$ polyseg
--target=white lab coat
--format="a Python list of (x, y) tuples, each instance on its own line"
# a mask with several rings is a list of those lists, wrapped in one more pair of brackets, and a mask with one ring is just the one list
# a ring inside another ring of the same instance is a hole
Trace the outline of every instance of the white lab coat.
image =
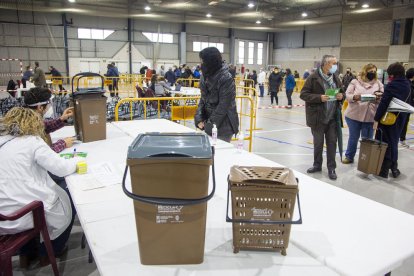
[(261, 85), (265, 82), (266, 78), (266, 73), (263, 71), (259, 73), (257, 79), (258, 84)]
[[(39, 137), (31, 136), (16, 137), (8, 136), (0, 136), (0, 214), (8, 215), (35, 200), (43, 201), (49, 235), (52, 240), (58, 237), (68, 226), (71, 220), (72, 212), (69, 198), (65, 191), (54, 182), (49, 175), (48, 171), (58, 176), (63, 177), (76, 171), (77, 158), (67, 160), (60, 157)], [(0, 222), (0, 235), (16, 233), (33, 228), (33, 223), (32, 212), (16, 221), (8, 221)]]

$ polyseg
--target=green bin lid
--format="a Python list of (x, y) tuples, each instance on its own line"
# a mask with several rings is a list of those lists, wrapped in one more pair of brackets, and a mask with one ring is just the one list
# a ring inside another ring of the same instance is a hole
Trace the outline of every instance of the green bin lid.
[(207, 135), (202, 133), (166, 133), (155, 132), (150, 133), (139, 134), (128, 148), (128, 159), (164, 158), (187, 158), (210, 159), (212, 158), (212, 149)]

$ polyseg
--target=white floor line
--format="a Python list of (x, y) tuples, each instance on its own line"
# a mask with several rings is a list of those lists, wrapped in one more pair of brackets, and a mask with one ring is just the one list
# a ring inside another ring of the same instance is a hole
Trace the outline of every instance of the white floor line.
[(293, 130), (308, 129), (310, 128), (308, 127), (299, 127), (301, 128), (296, 128), (280, 129), (276, 130), (262, 131), (256, 131), (255, 134), (267, 133), (274, 132), (288, 131)]
[(254, 154), (263, 155), (281, 155), (298, 156), (313, 156), (313, 153), (309, 154), (292, 153), (277, 153), (261, 152), (253, 152)]

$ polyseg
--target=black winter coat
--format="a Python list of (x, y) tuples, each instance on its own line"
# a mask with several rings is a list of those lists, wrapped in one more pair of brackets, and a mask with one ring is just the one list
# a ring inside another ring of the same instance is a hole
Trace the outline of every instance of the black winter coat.
[(201, 75), (200, 82), (201, 97), (196, 114), (194, 118), (196, 127), (200, 122), (204, 122), (205, 126), (205, 132), (209, 135), (213, 134), (212, 133), (213, 124), (216, 124), (218, 131), (218, 137), (227, 136), (238, 133), (239, 125), (239, 121), (236, 106), (235, 98), (236, 94), (235, 83), (228, 69), (227, 65), (223, 65), (217, 72), (210, 76)]
[(278, 92), (279, 90), (279, 88), (282, 82), (282, 77), (280, 72), (276, 74), (277, 73), (272, 72), (269, 77), (269, 92)]
[[(380, 121), (381, 117), (385, 114), (390, 103), (393, 97), (397, 98), (408, 103), (409, 103), (410, 99), (411, 86), (409, 80), (402, 78), (397, 78), (392, 81), (386, 85), (384, 89), (384, 93), (378, 106), (374, 119), (376, 121)], [(404, 120), (405, 122), (405, 117), (407, 113), (401, 113), (396, 120)]]

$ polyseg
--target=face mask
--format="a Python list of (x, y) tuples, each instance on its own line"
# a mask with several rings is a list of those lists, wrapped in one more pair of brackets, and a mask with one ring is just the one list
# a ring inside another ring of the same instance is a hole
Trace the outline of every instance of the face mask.
[(376, 73), (374, 72), (367, 72), (366, 76), (369, 81), (371, 81), (376, 77)]
[(54, 113), (53, 110), (53, 109), (49, 103), (46, 107), (46, 110), (43, 116), (44, 119), (53, 118)]
[(337, 65), (335, 64), (333, 65), (332, 66), (329, 70), (330, 73), (333, 74), (337, 71)]

